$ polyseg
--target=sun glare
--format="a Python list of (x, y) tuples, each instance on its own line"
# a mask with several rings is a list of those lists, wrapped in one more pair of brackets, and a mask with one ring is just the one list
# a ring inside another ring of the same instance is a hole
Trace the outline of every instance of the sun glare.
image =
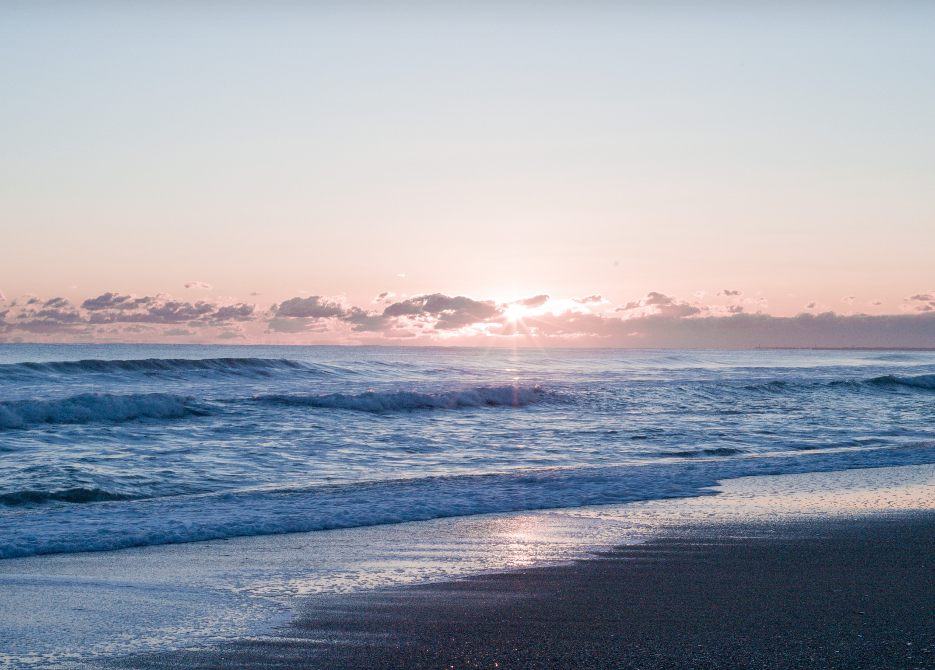
[(519, 320), (526, 311), (526, 308), (523, 306), (518, 304), (514, 304), (506, 307), (505, 312), (506, 319), (512, 322)]

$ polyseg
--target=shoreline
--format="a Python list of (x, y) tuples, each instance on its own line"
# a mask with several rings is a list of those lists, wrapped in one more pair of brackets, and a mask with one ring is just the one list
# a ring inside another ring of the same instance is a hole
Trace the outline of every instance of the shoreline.
[[(580, 529), (600, 529), (590, 522), (630, 515), (620, 540), (642, 541), (548, 567), (514, 567), (427, 583), (362, 590), (350, 594), (324, 593), (294, 601), (294, 618), (271, 635), (236, 640), (185, 651), (126, 656), (88, 665), (97, 668), (435, 668), (442, 667), (551, 668), (578, 667), (701, 668), (734, 667), (935, 668), (935, 565), (935, 466), (902, 467), (746, 478), (721, 482), (720, 495), (563, 511), (588, 521)], [(526, 533), (536, 515), (519, 515)]]
[(276, 636), (231, 642), (210, 649), (118, 659), (98, 667), (119, 668), (428, 668), (451, 667), (512, 668), (755, 668), (935, 668), (935, 510), (869, 514), (855, 517), (770, 524), (687, 525), (643, 544), (621, 547), (564, 565), (474, 576), (455, 581), (314, 599)]

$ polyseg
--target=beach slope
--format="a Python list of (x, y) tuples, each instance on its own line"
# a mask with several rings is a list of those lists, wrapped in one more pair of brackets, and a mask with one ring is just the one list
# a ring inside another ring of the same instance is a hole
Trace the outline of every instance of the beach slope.
[(682, 668), (935, 668), (935, 516), (932, 512), (888, 513), (766, 526), (756, 524), (684, 527), (645, 544), (622, 547), (570, 565), (478, 576), (460, 581), (314, 599), (289, 627), (275, 637), (240, 641), (209, 649), (120, 659), (110, 667), (159, 668)]

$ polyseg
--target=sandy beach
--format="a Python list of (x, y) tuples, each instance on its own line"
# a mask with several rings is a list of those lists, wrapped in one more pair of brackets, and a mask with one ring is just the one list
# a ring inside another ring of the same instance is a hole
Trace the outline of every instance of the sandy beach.
[[(275, 635), (237, 641), (191, 651), (133, 656), (104, 664), (113, 668), (908, 668), (935, 668), (935, 520), (927, 488), (909, 496), (890, 487), (861, 492), (848, 489), (846, 482), (881, 475), (881, 470), (751, 479), (723, 495), (706, 500), (668, 501), (669, 505), (712, 510), (712, 521), (684, 512), (685, 522), (667, 522), (649, 542), (621, 547), (564, 565), (481, 575), (449, 582), (307, 598), (295, 619)], [(751, 513), (725, 521), (732, 496), (735, 505), (744, 498), (761, 510), (786, 506), (783, 515)], [(838, 482), (838, 511), (815, 509), (814, 495), (833, 505), (833, 490), (802, 492), (822, 478)], [(798, 493), (767, 499), (771, 480), (793, 482)], [(758, 501), (745, 495), (760, 486)], [(800, 514), (788, 513), (796, 500)]]

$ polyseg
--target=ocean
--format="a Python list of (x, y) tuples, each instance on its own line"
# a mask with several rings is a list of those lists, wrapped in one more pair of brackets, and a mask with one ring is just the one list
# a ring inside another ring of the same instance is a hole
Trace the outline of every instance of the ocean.
[(480, 514), (577, 507), (697, 495), (720, 480), (760, 474), (782, 474), (935, 463), (935, 353), (886, 351), (700, 351), (579, 349), (518, 349), (4, 344), (0, 346), (0, 559), (178, 544), (209, 540), (372, 526)]

